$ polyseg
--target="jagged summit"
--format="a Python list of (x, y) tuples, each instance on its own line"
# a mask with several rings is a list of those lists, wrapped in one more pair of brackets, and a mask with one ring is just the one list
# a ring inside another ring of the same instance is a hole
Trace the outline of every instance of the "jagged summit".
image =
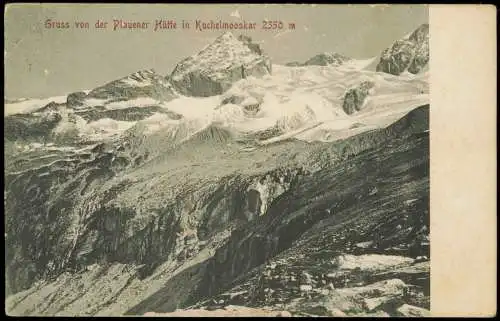
[(381, 55), (380, 60), (376, 68), (376, 71), (381, 71), (395, 75), (399, 75), (406, 71), (413, 74), (416, 74), (426, 69), (429, 59), (429, 24), (423, 24), (414, 31), (401, 39), (396, 41), (392, 46), (384, 50)]
[(271, 73), (271, 63), (269, 58), (263, 54), (258, 45), (252, 43), (250, 38), (243, 36), (238, 39), (230, 32), (225, 32), (214, 41), (196, 54), (185, 59), (178, 63), (171, 75), (171, 81), (180, 92), (188, 95), (205, 97), (220, 94), (227, 90), (234, 82), (249, 76), (260, 76)]

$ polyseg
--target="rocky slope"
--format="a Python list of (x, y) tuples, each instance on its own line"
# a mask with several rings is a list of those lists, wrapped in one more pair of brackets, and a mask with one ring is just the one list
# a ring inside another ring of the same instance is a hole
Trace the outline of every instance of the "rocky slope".
[[(307, 164), (294, 170), (270, 170), (271, 164), (228, 175), (214, 173), (242, 158), (235, 155), (217, 164), (205, 164), (204, 174), (193, 176), (194, 163), (177, 174), (156, 172), (152, 169), (119, 173), (119, 160), (112, 161), (105, 152), (89, 151), (87, 159), (68, 158), (65, 163), (39, 167), (35, 172), (6, 177), (8, 211), (24, 215), (7, 221), (7, 230), (9, 290), (15, 292), (27, 288), (8, 299), (8, 308), (14, 314), (77, 315), (141, 314), (149, 311), (166, 312), (215, 295), (242, 277), (245, 282), (247, 272), (266, 263), (281, 260), (296, 279), (305, 266), (316, 266), (319, 270), (307, 270), (312, 275), (336, 273), (328, 261), (348, 253), (347, 260), (355, 260), (362, 270), (354, 268), (331, 279), (335, 288), (352, 288), (390, 277), (401, 280), (399, 287), (389, 294), (399, 297), (408, 286), (416, 291), (415, 298), (398, 301), (428, 309), (428, 285), (411, 277), (428, 279), (428, 270), (413, 272), (414, 258), (428, 256), (428, 214), (427, 139), (425, 119), (428, 107), (422, 107), (384, 131), (357, 136), (336, 144), (322, 144), (305, 153), (304, 158), (321, 164)], [(292, 283), (280, 285), (280, 291), (268, 285), (287, 302), (299, 294)], [(282, 159), (290, 151), (303, 149), (295, 142), (268, 150)], [(381, 254), (381, 267), (364, 271), (364, 255)], [(252, 300), (234, 298), (248, 303), (281, 307), (277, 302), (259, 302), (262, 298), (256, 293)], [(290, 311), (311, 311), (303, 307), (318, 301), (314, 295), (309, 303), (304, 302)], [(361, 278), (362, 285), (351, 283), (339, 285), (347, 273), (347, 278)], [(384, 255), (396, 255), (395, 263), (384, 263)], [(184, 177), (188, 185), (178, 184), (175, 177)], [(312, 155), (326, 155), (331, 157), (313, 160)], [(21, 193), (30, 197), (15, 203)], [(354, 313), (367, 312), (358, 304)], [(236, 284), (233, 293), (243, 291)], [(255, 287), (244, 282), (244, 289)], [(366, 217), (367, 210), (378, 209)], [(228, 299), (224, 294), (217, 302)], [(49, 228), (51, 233), (38, 233)], [(18, 239), (19, 233), (28, 237)]]
[(376, 71), (380, 71), (396, 75), (399, 75), (406, 71), (412, 74), (416, 74), (422, 71), (427, 67), (429, 60), (429, 24), (423, 24), (413, 32), (402, 39), (396, 41), (393, 45), (382, 52), (379, 63), (376, 67)]
[[(180, 315), (239, 315), (251, 313), (266, 315), (394, 315), (427, 314), (429, 309), (428, 136), (428, 87), (426, 75), (411, 78), (334, 65), (289, 67), (274, 65), (272, 74), (269, 60), (250, 39), (224, 34), (198, 54), (181, 62), (171, 76), (163, 78), (152, 71), (139, 72), (88, 91), (70, 94), (62, 99), (12, 102), (5, 107), (20, 111), (18, 104), (30, 107), (21, 113), (15, 112), (4, 115), (5, 171), (6, 311), (12, 315), (141, 315), (152, 312)], [(233, 71), (242, 67), (251, 73), (237, 76)]]

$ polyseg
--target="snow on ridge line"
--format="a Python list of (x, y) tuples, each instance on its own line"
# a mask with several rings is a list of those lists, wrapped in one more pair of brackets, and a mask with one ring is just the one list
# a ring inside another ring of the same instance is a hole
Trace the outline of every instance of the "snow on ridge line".
[(65, 103), (67, 98), (66, 94), (65, 96), (58, 96), (46, 98), (36, 99), (29, 99), (21, 101), (22, 102), (8, 103), (4, 104), (4, 116), (21, 113), (29, 113), (34, 111), (52, 102), (59, 103)]
[[(374, 61), (377, 57), (364, 60), (355, 60), (351, 66), (307, 66), (294, 68), (273, 63), (274, 74), (261, 78), (249, 77), (235, 82), (231, 88), (222, 94), (208, 97), (194, 97), (181, 95), (168, 102), (160, 102), (150, 97), (143, 97), (125, 101), (106, 103), (106, 100), (87, 99), (87, 105), (103, 106), (107, 109), (118, 109), (136, 106), (156, 105), (183, 116), (181, 120), (169, 119), (168, 115), (160, 116), (156, 114), (140, 121), (122, 123), (107, 119), (92, 122), (88, 122), (78, 118), (77, 124), (70, 124), (65, 116), (56, 130), (64, 131), (76, 127), (83, 136), (106, 139), (110, 136), (119, 135), (138, 123), (143, 125), (142, 134), (153, 133), (165, 127), (180, 126), (185, 121), (194, 120), (193, 129), (202, 130), (208, 124), (216, 123), (246, 133), (270, 129), (275, 126), (281, 130), (282, 134), (262, 143), (264, 144), (292, 137), (298, 138), (315, 137), (314, 130), (319, 134), (326, 131), (349, 135), (355, 131), (350, 128), (355, 122), (363, 123), (366, 127), (375, 126), (395, 117), (406, 109), (405, 105), (415, 100), (423, 100), (428, 95), (416, 96), (417, 90), (427, 78), (419, 75), (412, 77), (400, 77), (358, 69)], [(375, 90), (366, 101), (367, 108), (352, 116), (346, 116), (341, 107), (346, 87), (366, 80), (373, 81), (377, 84)], [(232, 95), (244, 97), (242, 103), (220, 105), (224, 99)], [(250, 103), (259, 107), (249, 114), (245, 111), (243, 106)], [(47, 103), (57, 98), (64, 103), (66, 96), (48, 98), (42, 102)], [(325, 125), (316, 125), (320, 122)], [(71, 110), (66, 111), (71, 114)]]

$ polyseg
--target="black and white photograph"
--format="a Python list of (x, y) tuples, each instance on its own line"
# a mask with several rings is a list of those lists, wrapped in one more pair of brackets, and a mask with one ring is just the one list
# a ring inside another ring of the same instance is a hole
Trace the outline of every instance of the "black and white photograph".
[(429, 9), (427, 5), (321, 5), (211, 4), (170, 5), (110, 4), (25, 4), (9, 5), (5, 11), (5, 83), (4, 108), (5, 312), (12, 316), (265, 316), (276, 317), (342, 316), (403, 317), (430, 316), (431, 279), (429, 115), (430, 95)]

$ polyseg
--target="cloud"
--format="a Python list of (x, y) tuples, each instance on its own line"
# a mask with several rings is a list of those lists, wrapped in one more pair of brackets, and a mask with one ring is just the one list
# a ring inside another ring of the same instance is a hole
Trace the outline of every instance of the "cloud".
[(50, 72), (48, 71), (50, 70), (44, 69), (44, 71), (43, 71), (45, 76), (48, 76)]

